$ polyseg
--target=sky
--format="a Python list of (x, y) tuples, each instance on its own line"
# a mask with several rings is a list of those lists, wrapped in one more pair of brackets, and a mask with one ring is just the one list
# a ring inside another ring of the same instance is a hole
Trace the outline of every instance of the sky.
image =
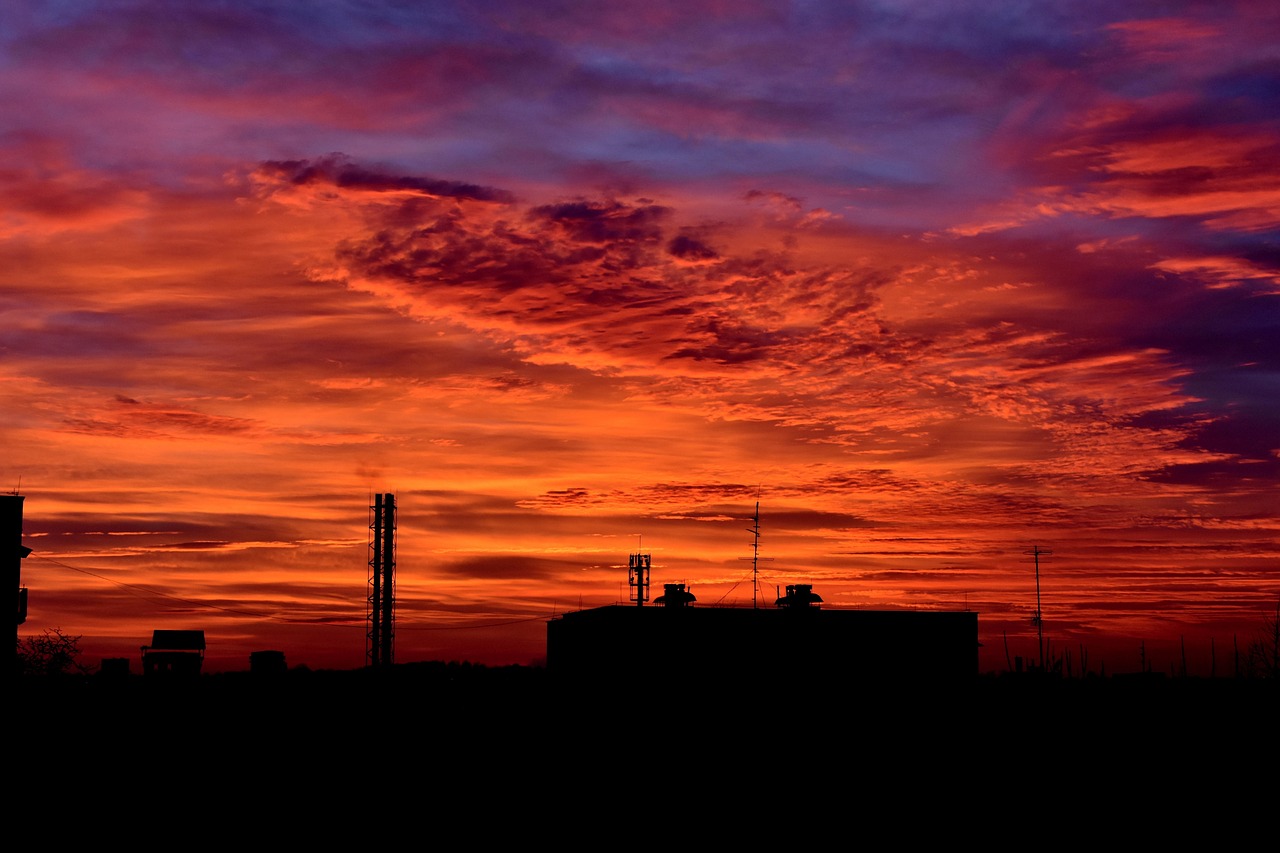
[[(1280, 7), (1272, 2), (722, 2), (528, 2), (4, 0), (0, 38), (0, 491), (24, 495), (21, 582), (30, 597), (20, 639), (54, 629), (77, 638), (86, 663), (125, 656), (135, 672), (154, 629), (204, 629), (207, 671), (247, 670), (252, 651), (283, 650), (289, 666), (348, 670), (366, 665), (374, 496), (396, 496), (394, 660), (536, 665), (545, 660), (547, 621), (566, 611), (653, 599), (682, 582), (701, 606), (771, 607), (788, 584), (809, 583), (828, 608), (977, 611), (982, 673), (1055, 656), (1075, 671), (1228, 673), (1280, 602)], [(648, 592), (629, 585), (630, 554), (652, 559)]]

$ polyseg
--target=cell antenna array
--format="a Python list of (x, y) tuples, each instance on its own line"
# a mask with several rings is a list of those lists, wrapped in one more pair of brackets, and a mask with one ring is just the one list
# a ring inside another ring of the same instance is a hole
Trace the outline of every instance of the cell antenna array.
[(642, 606), (649, 600), (651, 568), (651, 555), (643, 553), (629, 554), (629, 576), (630, 598), (637, 606)]

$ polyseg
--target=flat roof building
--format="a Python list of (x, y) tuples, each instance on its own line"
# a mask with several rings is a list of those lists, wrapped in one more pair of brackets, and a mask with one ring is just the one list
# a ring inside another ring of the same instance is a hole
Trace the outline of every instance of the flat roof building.
[(158, 629), (153, 632), (152, 644), (141, 647), (144, 676), (151, 677), (192, 678), (200, 675), (206, 650), (204, 630), (166, 630)]
[(668, 679), (693, 683), (764, 678), (774, 683), (797, 679), (936, 683), (975, 680), (979, 670), (978, 613), (970, 611), (840, 610), (824, 609), (809, 584), (790, 587), (774, 608), (698, 607), (683, 585), (669, 585), (653, 607), (614, 605), (562, 614), (548, 622), (547, 670), (564, 679), (640, 681)]

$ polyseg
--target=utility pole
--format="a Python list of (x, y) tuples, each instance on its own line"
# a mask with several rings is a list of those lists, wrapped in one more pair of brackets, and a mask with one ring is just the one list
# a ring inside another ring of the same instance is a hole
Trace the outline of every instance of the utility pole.
[(1043, 629), (1043, 619), (1041, 605), (1039, 565), (1039, 557), (1049, 555), (1053, 552), (1033, 545), (1032, 550), (1023, 552), (1034, 557), (1035, 565), (1036, 593), (1037, 606), (1033, 616), (1033, 623), (1037, 626), (1039, 647), (1039, 664), (1041, 672), (1045, 672)]

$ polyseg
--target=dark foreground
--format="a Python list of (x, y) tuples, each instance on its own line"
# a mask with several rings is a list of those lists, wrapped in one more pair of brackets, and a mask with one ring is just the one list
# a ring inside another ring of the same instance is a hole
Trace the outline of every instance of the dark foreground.
[(986, 676), (958, 683), (881, 682), (810, 683), (716, 679), (623, 682), (596, 678), (558, 679), (542, 668), (423, 663), (399, 665), (381, 670), (319, 671), (296, 670), (267, 676), (250, 673), (205, 674), (194, 679), (169, 681), (146, 678), (18, 681), (13, 697), (20, 730), (55, 743), (67, 736), (105, 748), (121, 740), (140, 750), (153, 742), (219, 740), (276, 748), (316, 735), (359, 742), (406, 743), (432, 731), (455, 732), (481, 742), (586, 735), (652, 746), (666, 738), (683, 738), (692, 751), (700, 747), (693, 733), (749, 733), (767, 743), (803, 732), (815, 751), (839, 751), (869, 736), (901, 738), (908, 742), (938, 741), (964, 748), (1095, 738), (1136, 746), (1157, 739), (1190, 748), (1199, 743), (1239, 742), (1276, 725), (1280, 684), (1262, 679), (1135, 678), (1039, 679), (1028, 676)]
[(1118, 809), (1136, 818), (1144, 805), (1202, 816), (1217, 797), (1243, 808), (1273, 786), (1280, 753), (1280, 685), (1266, 680), (1141, 678), (1053, 680), (988, 676), (959, 684), (811, 684), (716, 682), (609, 684), (588, 678), (566, 683), (538, 668), (413, 663), (379, 671), (210, 674), (186, 683), (149, 683), (140, 677), (114, 682), (19, 682), (12, 694), (14, 750), (19, 778), (51, 781), (110, 797), (195, 798), (206, 814), (213, 802), (243, 814), (272, 803), (371, 810), (381, 797), (385, 808), (517, 808), (539, 802), (543, 808), (606, 807), (620, 821), (630, 809), (652, 821), (662, 808), (700, 808), (699, 803), (724, 802), (741, 811), (731, 820), (778, 819), (777, 809), (822, 807), (870, 818), (883, 808), (906, 809), (925, 821), (963, 806), (993, 816), (1025, 808)]

